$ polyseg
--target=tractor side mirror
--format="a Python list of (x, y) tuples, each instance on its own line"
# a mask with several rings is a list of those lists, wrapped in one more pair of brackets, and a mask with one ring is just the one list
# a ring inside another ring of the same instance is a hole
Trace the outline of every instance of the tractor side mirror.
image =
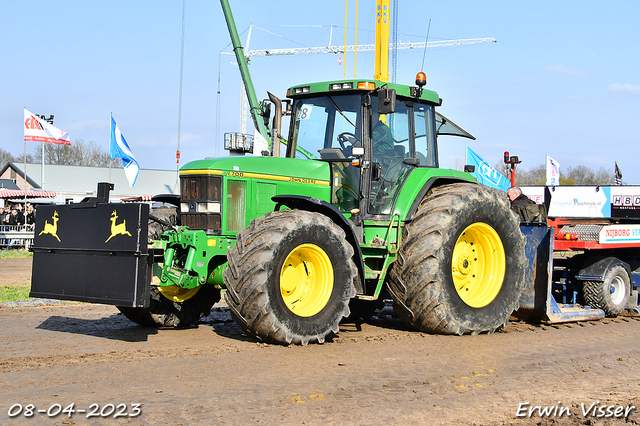
[(395, 112), (396, 100), (396, 93), (395, 89), (385, 89), (378, 92), (378, 101), (377, 110), (378, 114), (390, 114)]
[(262, 109), (261, 114), (263, 118), (264, 124), (267, 128), (269, 126), (269, 122), (271, 113), (271, 104), (265, 101), (262, 105)]

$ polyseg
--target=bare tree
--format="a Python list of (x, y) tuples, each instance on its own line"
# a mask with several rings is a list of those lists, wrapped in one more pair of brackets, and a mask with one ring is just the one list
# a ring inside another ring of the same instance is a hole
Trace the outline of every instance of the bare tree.
[[(47, 143), (44, 147), (44, 158), (46, 164), (87, 166), (100, 166), (104, 167), (109, 166), (110, 159), (109, 152), (103, 149), (93, 141), (86, 143), (82, 140), (76, 140), (69, 145), (51, 144)], [(42, 150), (39, 146), (35, 151), (35, 162), (42, 162)]]
[[(560, 173), (559, 185), (611, 185), (615, 182), (613, 174), (602, 167), (597, 171), (583, 165), (579, 165), (574, 167), (570, 166)], [(543, 164), (526, 170), (520, 169), (516, 169), (516, 184), (523, 186), (526, 185), (545, 185), (546, 181), (546, 166)]]
[(582, 165), (579, 165), (575, 167), (569, 167), (566, 174), (568, 178), (573, 178), (576, 185), (611, 185), (614, 181), (614, 177), (612, 173), (608, 172), (602, 167), (596, 172), (593, 170)]
[(0, 149), (0, 168), (4, 167), (8, 162), (15, 162), (15, 157), (9, 152), (1, 148)]
[[(22, 163), (25, 161), (25, 157), (24, 153), (22, 153), (17, 156), (15, 156), (13, 162), (16, 163)], [(34, 162), (34, 158), (31, 154), (27, 154), (26, 157), (26, 162), (28, 163), (32, 163)]]
[(596, 172), (595, 177), (596, 182), (599, 182), (598, 185), (613, 185), (615, 182), (615, 172), (611, 173), (613, 172), (608, 171), (603, 167), (602, 167)]
[(544, 185), (546, 182), (546, 170), (544, 165), (539, 165), (526, 170), (520, 168), (516, 169), (516, 183), (519, 185)]
[(595, 185), (595, 175), (593, 171), (587, 167), (582, 165), (579, 165), (574, 167), (569, 166), (564, 174), (566, 178), (572, 178), (575, 180), (575, 184), (580, 185)]

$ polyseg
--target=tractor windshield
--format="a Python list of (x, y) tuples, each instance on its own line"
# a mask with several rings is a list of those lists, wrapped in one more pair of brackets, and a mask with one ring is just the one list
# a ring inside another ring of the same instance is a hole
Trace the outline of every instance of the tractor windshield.
[[(296, 147), (295, 158), (339, 160), (350, 158), (352, 146), (361, 146), (361, 98), (360, 94), (334, 96), (324, 95), (298, 100), (295, 105), (290, 148)], [(292, 154), (290, 150), (287, 155), (291, 158)]]
[(292, 120), (291, 135), (287, 153), (287, 158), (314, 159), (330, 161), (332, 181), (332, 196), (331, 201), (339, 210), (348, 213), (359, 205), (360, 170), (351, 164), (352, 150), (354, 146), (362, 146), (362, 98), (360, 94), (344, 94), (331, 96), (324, 94), (319, 96), (297, 100), (295, 104)]

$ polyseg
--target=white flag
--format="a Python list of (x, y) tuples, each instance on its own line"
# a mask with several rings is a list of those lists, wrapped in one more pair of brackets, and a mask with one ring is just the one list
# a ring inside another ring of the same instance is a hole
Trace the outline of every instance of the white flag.
[(558, 162), (547, 155), (546, 158), (546, 167), (547, 177), (546, 186), (555, 186), (559, 185), (560, 173), (560, 166)]
[(68, 133), (61, 130), (41, 119), (36, 115), (30, 112), (24, 108), (24, 141), (34, 141), (70, 145), (70, 139)]

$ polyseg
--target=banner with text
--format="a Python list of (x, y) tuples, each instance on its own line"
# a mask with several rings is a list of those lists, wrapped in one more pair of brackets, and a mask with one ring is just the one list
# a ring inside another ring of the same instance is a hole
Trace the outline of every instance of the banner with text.
[(505, 191), (511, 186), (509, 180), (503, 175), (497, 171), (491, 166), (486, 161), (467, 146), (466, 149), (466, 164), (475, 166), (475, 171), (471, 174), (476, 178), (479, 183)]

